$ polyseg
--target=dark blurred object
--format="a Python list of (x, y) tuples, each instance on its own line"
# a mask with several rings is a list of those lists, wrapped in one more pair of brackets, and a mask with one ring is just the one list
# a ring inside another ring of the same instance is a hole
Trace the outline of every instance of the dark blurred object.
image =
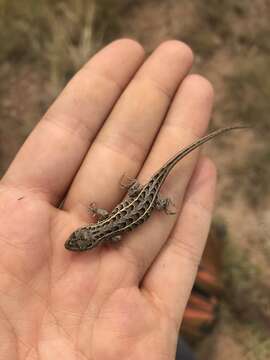
[(176, 360), (196, 360), (196, 358), (194, 354), (191, 349), (187, 343), (183, 338), (179, 338), (178, 345), (177, 344)]
[(193, 342), (194, 340), (198, 340), (211, 331), (217, 319), (218, 311), (219, 296), (222, 294), (222, 288), (221, 273), (223, 241), (224, 234), (217, 225), (211, 229), (204, 254), (198, 271), (194, 286), (185, 311), (181, 330), (181, 334), (183, 335)]

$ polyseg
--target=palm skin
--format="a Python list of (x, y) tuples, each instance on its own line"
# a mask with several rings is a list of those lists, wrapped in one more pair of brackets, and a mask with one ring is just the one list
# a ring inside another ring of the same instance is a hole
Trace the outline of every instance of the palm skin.
[(84, 253), (68, 252), (63, 243), (74, 229), (92, 220), (86, 208), (92, 201), (109, 210), (125, 195), (118, 183), (125, 172), (143, 182), (174, 153), (205, 132), (211, 111), (212, 91), (207, 81), (199, 76), (187, 75), (192, 63), (191, 51), (183, 43), (172, 41), (162, 43), (146, 61), (142, 48), (132, 40), (120, 40), (109, 45), (95, 56), (74, 78), (52, 106), (25, 143), (0, 183), (0, 239), (1, 243), (0, 264), (0, 307), (1, 311), (0, 334), (0, 358), (7, 359), (83, 359), (107, 360), (120, 359), (174, 359), (178, 333), (183, 313), (194, 279), (209, 227), (215, 187), (215, 168), (208, 159), (199, 159), (196, 152), (174, 170), (164, 186), (164, 194), (169, 194), (177, 205), (177, 216), (170, 216), (156, 212), (147, 222), (116, 244), (107, 244)]

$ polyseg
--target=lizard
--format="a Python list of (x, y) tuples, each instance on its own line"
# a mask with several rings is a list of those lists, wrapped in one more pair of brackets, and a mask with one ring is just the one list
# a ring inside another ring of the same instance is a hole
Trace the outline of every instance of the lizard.
[(141, 185), (135, 178), (126, 186), (128, 189), (126, 198), (122, 201), (110, 212), (104, 209), (97, 208), (93, 202), (89, 209), (99, 218), (97, 222), (89, 225), (83, 226), (74, 231), (65, 242), (65, 249), (73, 251), (84, 251), (92, 249), (101, 244), (107, 242), (117, 242), (121, 240), (123, 233), (130, 231), (146, 221), (151, 216), (153, 209), (163, 210), (168, 214), (175, 214), (168, 209), (172, 201), (168, 198), (162, 198), (159, 193), (162, 185), (172, 169), (178, 162), (195, 149), (217, 136), (231, 130), (246, 128), (246, 126), (232, 126), (219, 129), (214, 131), (192, 143), (177, 153), (164, 164), (159, 170), (155, 172), (146, 184)]

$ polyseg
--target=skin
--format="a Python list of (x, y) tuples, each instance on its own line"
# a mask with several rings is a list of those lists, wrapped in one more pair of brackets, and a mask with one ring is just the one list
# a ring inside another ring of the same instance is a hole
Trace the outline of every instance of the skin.
[(163, 187), (162, 194), (171, 197), (176, 206), (177, 215), (171, 216), (156, 211), (148, 221), (118, 243), (99, 247), (84, 253), (68, 252), (63, 243), (76, 228), (92, 221), (88, 212), (88, 205), (93, 201), (100, 207), (110, 210), (123, 198), (125, 191), (119, 184), (124, 173), (144, 183), (171, 155), (206, 132), (213, 102), (213, 90), (208, 81), (197, 75), (188, 75), (193, 61), (192, 53), (188, 46), (178, 41), (163, 42), (147, 59), (141, 46), (132, 40), (124, 39), (113, 42), (94, 56), (73, 78), (32, 132), (0, 182), (0, 292), (0, 357), (4, 359), (74, 359), (92, 360), (145, 359), (146, 353), (148, 360), (174, 359), (181, 319), (190, 293), (207, 236), (213, 207), (216, 178), (215, 167), (209, 159), (199, 157), (198, 150), (192, 153), (173, 170)]

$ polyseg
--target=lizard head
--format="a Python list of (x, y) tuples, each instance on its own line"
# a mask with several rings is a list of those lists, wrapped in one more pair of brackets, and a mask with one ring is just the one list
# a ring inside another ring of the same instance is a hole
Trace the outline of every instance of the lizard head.
[(73, 232), (66, 241), (65, 243), (65, 247), (67, 250), (74, 251), (84, 251), (92, 249), (93, 247), (97, 245), (97, 241), (93, 238), (93, 236), (89, 227), (81, 227)]

